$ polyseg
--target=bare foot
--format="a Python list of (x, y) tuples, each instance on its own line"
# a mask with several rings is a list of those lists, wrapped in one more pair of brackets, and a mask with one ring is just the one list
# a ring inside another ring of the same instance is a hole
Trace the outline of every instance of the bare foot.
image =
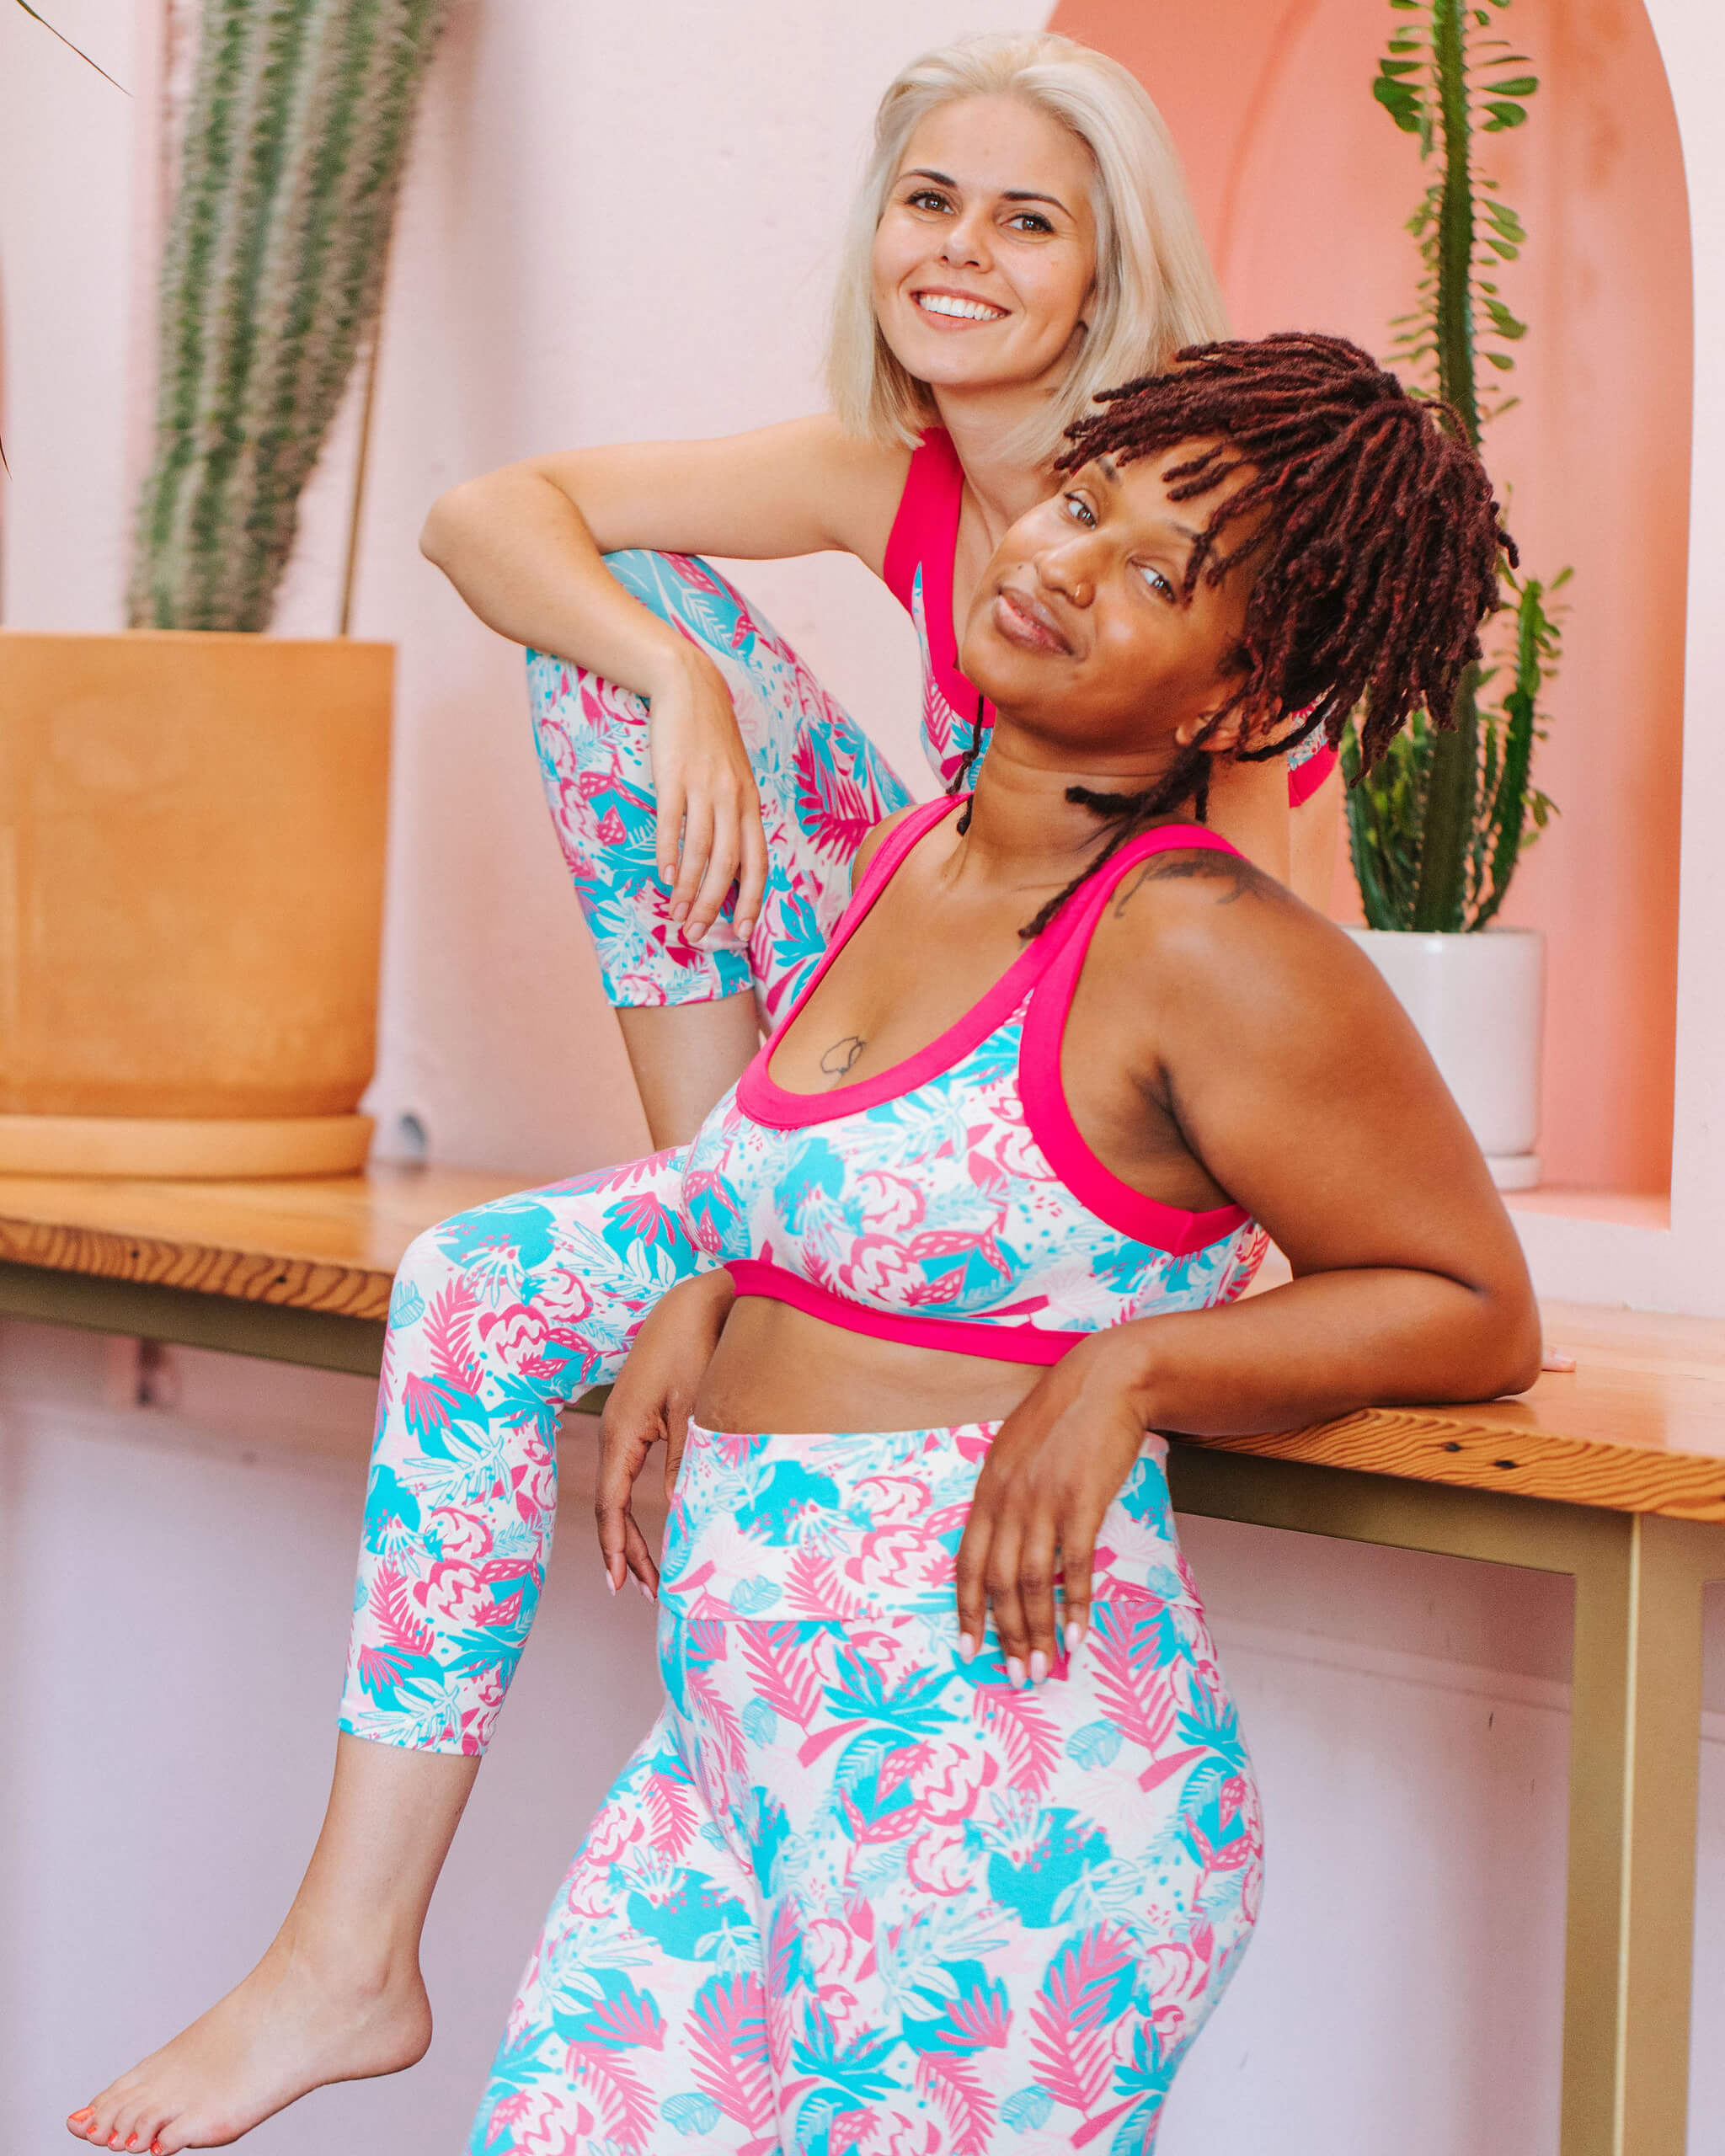
[(101, 2148), (171, 2156), (182, 2150), (226, 2145), (311, 2089), (330, 2083), (398, 2072), (423, 2057), (431, 2038), (431, 2010), (416, 1966), (380, 1972), (331, 1969), (320, 1956), (296, 1944), (289, 1925), (243, 1983), (174, 2039), (115, 2082), (67, 2122), (71, 2133)]

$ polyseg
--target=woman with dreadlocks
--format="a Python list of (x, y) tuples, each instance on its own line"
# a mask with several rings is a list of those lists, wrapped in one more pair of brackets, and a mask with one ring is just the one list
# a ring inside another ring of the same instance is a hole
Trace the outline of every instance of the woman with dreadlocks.
[[(1252, 1769), (1169, 1511), (1162, 1430), (1223, 1436), (1297, 1426), (1375, 1403), (1469, 1398), (1527, 1385), (1539, 1365), (1537, 1317), (1516, 1239), (1466, 1126), (1393, 997), (1346, 937), (1251, 865), (1202, 820), (1210, 773), (1360, 710), (1372, 759), (1418, 707), (1444, 712), (1494, 596), (1502, 535), (1487, 477), (1446, 417), (1338, 339), (1295, 335), (1188, 350), (1172, 371), (1114, 392), (1074, 432), (1058, 492), (1012, 526), (978, 583), (962, 659), (996, 707), (993, 744), (973, 792), (903, 813), (875, 836), (831, 949), (783, 1023), (684, 1153), (464, 1214), (416, 1244), (399, 1276), (380, 1412), (447, 1461), (455, 1427), (478, 1422), (501, 1448), (524, 1390), (564, 1398), (569, 1372), (618, 1378), (604, 1422), (599, 1531), (607, 1579), (656, 1596), (667, 1702), (577, 1854), (528, 1969), (469, 2145), (480, 2156), (660, 2150), (965, 2153), (1151, 2148), (1176, 2067), (1235, 1968), (1258, 1909), (1261, 1844)], [(90, 2139), (173, 2152), (230, 2137), (248, 2121), (195, 2061), (229, 2002), (73, 2121)], [(307, 2021), (358, 1866), (337, 1811), (264, 1971)], [(442, 1851), (434, 1796), (389, 1852), (403, 1936)], [(658, 1565), (630, 1513), (632, 1486), (658, 1437), (671, 1439), (672, 1518)], [(367, 1532), (382, 1571), (413, 1534), (376, 1486)], [(468, 1561), (475, 1518), (451, 1485), (440, 1530), (453, 1567)], [(1292, 1283), (1242, 1301), (1268, 1233), (1290, 1260)], [(520, 1299), (479, 1315), (505, 1251), (515, 1252)], [(585, 1225), (596, 1189), (612, 1198), (603, 1237)], [(685, 1274), (642, 1323), (655, 1278)], [(403, 1625), (393, 1676), (419, 1652)]]

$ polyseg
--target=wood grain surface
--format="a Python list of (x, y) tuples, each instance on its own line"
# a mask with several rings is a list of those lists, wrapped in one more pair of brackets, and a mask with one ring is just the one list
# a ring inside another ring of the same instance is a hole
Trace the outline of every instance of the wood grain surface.
[[(1210, 1442), (1225, 1449), (1633, 1511), (1725, 1522), (1725, 1321), (1549, 1304), (1545, 1311), (1547, 1341), (1578, 1356), (1574, 1374), (1546, 1374), (1528, 1395), (1478, 1405), (1376, 1408), (1306, 1430)], [(375, 1320), (387, 1315), (393, 1274), (413, 1236), (453, 1213), (522, 1187), (529, 1179), (503, 1173), (435, 1168), (375, 1167), (361, 1177), (242, 1183), (109, 1182), (28, 1177), (0, 1178), (0, 1258), (59, 1271), (167, 1284), (216, 1295)]]
[(242, 1182), (101, 1182), (24, 1177), (0, 1178), (0, 1258), (56, 1270), (164, 1284), (218, 1295), (372, 1319), (387, 1316), (393, 1272), (416, 1234), (456, 1212), (523, 1187), (531, 1178), (484, 1171), (375, 1166), (360, 1177)]

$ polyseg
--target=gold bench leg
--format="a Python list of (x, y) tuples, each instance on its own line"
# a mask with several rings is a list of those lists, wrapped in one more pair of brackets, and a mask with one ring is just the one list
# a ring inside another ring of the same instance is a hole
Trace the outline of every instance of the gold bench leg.
[(1576, 1571), (1562, 2156), (1685, 2156), (1701, 1684), (1701, 1587), (1721, 1570), (1717, 1532), (1657, 1516), (1622, 1516), (1608, 1547), (1597, 1540)]

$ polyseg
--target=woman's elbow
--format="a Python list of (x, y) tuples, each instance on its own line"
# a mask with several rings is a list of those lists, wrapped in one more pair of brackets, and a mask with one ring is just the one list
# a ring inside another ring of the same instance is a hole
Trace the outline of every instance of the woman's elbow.
[(1495, 1397), (1526, 1391), (1539, 1376), (1544, 1358), (1541, 1314), (1530, 1282), (1525, 1279), (1492, 1295), (1488, 1339), (1482, 1364), (1492, 1382), (1481, 1396)]
[(434, 502), (424, 521), (418, 542), (422, 556), (436, 567), (448, 571), (450, 553), (464, 525), (462, 498), (468, 490), (465, 484), (446, 491)]

